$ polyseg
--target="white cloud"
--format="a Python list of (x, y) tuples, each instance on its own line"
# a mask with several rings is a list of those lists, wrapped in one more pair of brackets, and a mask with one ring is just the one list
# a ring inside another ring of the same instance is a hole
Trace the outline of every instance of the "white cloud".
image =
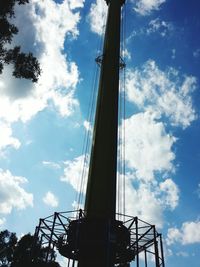
[(169, 33), (173, 28), (172, 24), (168, 22), (164, 21), (162, 21), (158, 18), (151, 20), (149, 23), (148, 29), (146, 31), (147, 34), (149, 35), (153, 33), (158, 33), (163, 37), (164, 37), (169, 34)]
[(27, 178), (17, 176), (13, 176), (10, 171), (4, 171), (0, 168), (0, 212), (6, 214), (10, 213), (11, 212), (13, 208), (22, 209), (24, 209), (29, 206), (33, 206), (33, 195), (29, 193), (28, 193), (23, 189), (21, 185), (27, 182)]
[[(179, 194), (178, 190), (172, 194), (168, 192), (167, 193), (160, 189), (163, 184), (173, 184), (172, 188), (176, 186), (172, 181), (172, 180), (168, 178), (164, 181), (159, 183), (153, 182), (155, 183), (148, 183), (144, 181), (140, 181), (139, 184), (133, 172), (126, 175), (125, 186), (125, 192), (126, 192), (125, 196), (126, 204), (126, 214), (137, 216), (141, 219), (151, 224), (157, 225), (155, 226), (162, 229), (164, 222), (163, 214), (164, 210), (169, 209), (173, 209), (178, 204), (178, 200)], [(138, 203), (135, 205), (132, 203)]]
[(85, 0), (69, 0), (69, 4), (71, 9), (82, 8), (84, 5)]
[(167, 244), (170, 245), (174, 243), (176, 241), (180, 241), (181, 239), (181, 233), (179, 229), (177, 228), (170, 228), (168, 229), (167, 238)]
[[(155, 224), (158, 228), (162, 228), (163, 224), (164, 224), (163, 215), (164, 210), (168, 209), (173, 210), (178, 205), (179, 197), (179, 190), (176, 184), (169, 178), (167, 178), (169, 173), (174, 171), (174, 167), (173, 162), (175, 155), (172, 150), (172, 147), (177, 139), (171, 135), (166, 133), (165, 126), (163, 123), (156, 120), (155, 114), (148, 111), (136, 114), (125, 120), (125, 129), (126, 134), (125, 141), (125, 151), (126, 149), (125, 158), (129, 172), (126, 177), (126, 214), (132, 214), (152, 224)], [(163, 180), (159, 181), (161, 176)], [(137, 205), (133, 205), (133, 203), (137, 203)]]
[[(164, 123), (156, 120), (155, 114), (148, 111), (136, 114), (125, 120), (125, 134), (126, 132), (125, 141), (125, 158), (128, 169), (130, 172), (126, 178), (126, 214), (133, 214), (146, 221), (157, 226), (158, 228), (162, 228), (164, 223), (163, 216), (164, 210), (168, 209), (173, 210), (178, 205), (179, 197), (179, 190), (176, 184), (168, 177), (169, 173), (174, 172), (173, 160), (176, 158), (172, 148), (176, 140), (176, 138), (166, 132)], [(133, 203), (137, 203), (137, 205), (133, 205)], [(163, 180), (160, 181), (161, 176)]]
[(129, 101), (134, 102), (140, 109), (149, 110), (153, 111), (156, 115), (158, 120), (162, 116), (168, 118), (170, 123), (175, 126), (181, 126), (184, 128), (188, 127), (192, 121), (196, 119), (196, 115), (192, 103), (192, 99), (191, 94), (196, 88), (196, 78), (192, 76), (181, 76), (178, 71), (172, 68), (167, 69), (165, 72), (159, 69), (155, 62), (150, 60), (143, 65), (141, 69), (129, 70), (127, 72), (127, 81), (126, 86), (127, 90), (127, 94)]
[(140, 14), (141, 15), (149, 15), (152, 11), (157, 10), (159, 9), (162, 4), (166, 2), (166, 0), (135, 0), (137, 1), (133, 0), (132, 1), (134, 4), (134, 10)]
[(74, 62), (70, 62), (64, 52), (64, 44), (66, 36), (70, 38), (69, 34), (75, 38), (78, 34), (77, 26), (80, 20), (80, 16), (79, 12), (72, 11), (71, 9), (83, 6), (84, 1), (72, 1), (65, 0), (60, 4), (50, 0), (41, 1), (37, 0), (33, 0), (29, 4), (16, 6), (16, 17), (15, 22), (19, 29), (19, 33), (14, 39), (14, 43), (21, 46), (23, 51), (33, 51), (39, 60), (42, 69), (42, 73), (37, 84), (33, 84), (29, 81), (22, 79), (14, 79), (12, 76), (12, 67), (6, 67), (0, 78), (0, 117), (6, 121), (11, 123), (20, 120), (24, 122), (29, 120), (40, 111), (46, 108), (49, 104), (54, 105), (62, 116), (69, 116), (74, 110), (78, 103), (74, 96), (75, 89), (79, 79), (79, 74), (77, 66)]
[(190, 221), (188, 222), (184, 222), (181, 227), (180, 229), (176, 228), (172, 228), (168, 229), (167, 240), (167, 244), (170, 245), (177, 242), (181, 243), (183, 245), (193, 244), (196, 243), (200, 243), (200, 221), (192, 222), (194, 221)]
[(56, 169), (54, 170), (59, 169), (61, 168), (60, 164), (59, 164), (55, 162), (47, 161), (43, 161), (42, 163), (43, 165), (52, 169)]
[(45, 204), (54, 208), (58, 206), (59, 203), (57, 198), (52, 192), (48, 191), (45, 196), (44, 195), (43, 201)]
[(13, 137), (12, 136), (12, 130), (11, 126), (7, 123), (0, 121), (0, 156), (4, 150), (7, 146), (10, 146), (16, 149), (18, 149), (20, 147), (20, 143), (19, 140)]
[(103, 25), (104, 27), (107, 12), (107, 8), (106, 1), (102, 0), (96, 0), (96, 2), (91, 4), (91, 6), (89, 16), (90, 27), (93, 32), (99, 34), (100, 36), (103, 32)]
[(160, 189), (163, 193), (164, 192), (165, 199), (164, 204), (170, 206), (172, 210), (173, 209), (178, 205), (179, 197), (179, 190), (176, 184), (170, 179), (166, 179), (164, 182), (160, 183)]
[(131, 53), (126, 49), (122, 51), (122, 55), (125, 59), (129, 61), (130, 59), (131, 61), (132, 56), (131, 58)]
[(72, 160), (66, 161), (63, 163), (65, 164), (64, 173), (62, 177), (61, 176), (61, 181), (67, 182), (77, 191), (85, 192), (86, 190), (87, 179), (88, 171), (88, 156), (84, 155), (82, 155)]
[[(149, 186), (149, 185), (142, 183), (140, 183), (139, 188), (136, 190), (133, 186), (130, 178), (126, 179), (126, 186), (125, 190), (126, 194), (126, 214), (137, 216), (141, 219), (151, 224), (155, 224), (157, 228), (161, 228), (163, 225), (163, 209), (162, 204), (156, 196), (155, 194)], [(138, 203), (136, 204), (133, 203)]]
[(175, 156), (171, 150), (174, 143), (176, 139), (165, 132), (165, 128), (163, 122), (157, 122), (154, 117), (149, 111), (144, 113), (139, 113), (128, 118), (125, 122), (126, 135), (125, 139), (126, 155), (126, 160), (129, 168), (136, 170), (136, 176), (140, 179), (144, 180), (149, 181), (154, 179), (154, 173), (157, 171), (161, 172), (166, 171), (173, 171), (173, 166), (172, 161), (174, 160)]

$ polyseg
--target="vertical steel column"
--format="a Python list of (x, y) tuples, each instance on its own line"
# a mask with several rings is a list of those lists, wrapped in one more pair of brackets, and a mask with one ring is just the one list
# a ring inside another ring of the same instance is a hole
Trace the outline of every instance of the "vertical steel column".
[(136, 232), (136, 252), (137, 250), (136, 254), (137, 252), (136, 257), (136, 267), (139, 267), (139, 251), (138, 236), (138, 219), (139, 218), (135, 217)]
[(158, 248), (157, 235), (156, 231), (155, 226), (153, 226), (154, 236), (154, 241), (155, 255), (155, 263), (156, 267), (159, 267), (160, 266), (159, 261), (159, 255)]
[(145, 267), (147, 267), (147, 252), (145, 248), (144, 252), (145, 256)]
[(51, 248), (52, 239), (54, 232), (55, 223), (56, 221), (57, 214), (55, 211), (54, 215), (53, 224), (51, 231), (49, 242), (47, 253), (46, 258), (46, 263), (48, 260), (49, 255)]
[(86, 217), (88, 218), (115, 219), (116, 201), (116, 177), (117, 155), (117, 143), (118, 121), (118, 111), (119, 77), (120, 47), (120, 31), (121, 11), (121, 7), (124, 2), (123, 0), (107, 0), (108, 8), (108, 14), (105, 34), (103, 54), (99, 84), (99, 91), (98, 95), (92, 147), (86, 195), (85, 207)]
[(160, 246), (162, 261), (162, 267), (165, 267), (164, 254), (162, 240), (162, 236), (160, 233)]

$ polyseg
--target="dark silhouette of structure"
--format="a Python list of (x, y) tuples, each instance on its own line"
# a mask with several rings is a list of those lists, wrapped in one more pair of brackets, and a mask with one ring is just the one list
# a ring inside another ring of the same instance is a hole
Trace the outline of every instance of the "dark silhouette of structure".
[[(143, 260), (145, 267), (147, 267), (149, 255), (153, 255), (156, 267), (164, 267), (164, 260), (161, 235), (157, 233), (155, 227), (137, 218), (119, 214), (118, 218), (123, 218), (123, 220), (116, 220), (116, 188), (117, 158), (118, 122), (119, 73), (120, 69), (122, 65), (120, 57), (120, 35), (121, 7), (125, 4), (125, 0), (106, 0), (108, 7), (108, 12), (103, 51), (103, 56), (96, 59), (101, 68), (97, 103), (91, 154), (85, 204), (84, 211), (67, 212), (57, 213), (44, 219), (40, 219), (40, 223), (36, 230), (36, 236), (41, 236), (41, 244), (46, 245), (50, 248), (57, 248), (61, 255), (69, 259), (69, 266), (71, 261), (79, 267), (128, 267), (132, 261), (136, 261), (136, 267), (139, 267), (141, 261), (138, 254), (144, 254)], [(51, 257), (50, 253), (47, 257)]]

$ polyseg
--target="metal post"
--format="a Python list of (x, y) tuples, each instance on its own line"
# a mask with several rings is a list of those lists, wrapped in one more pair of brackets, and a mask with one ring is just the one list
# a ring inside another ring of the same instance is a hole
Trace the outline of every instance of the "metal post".
[(156, 267), (159, 267), (160, 263), (159, 265), (159, 255), (158, 248), (157, 235), (156, 231), (155, 226), (153, 226), (154, 236), (154, 242), (155, 256), (155, 261)]
[(160, 246), (162, 261), (162, 267), (165, 267), (164, 254), (162, 240), (162, 236), (160, 233)]
[(138, 236), (138, 219), (139, 218), (135, 217), (136, 232), (136, 267), (139, 267), (139, 251)]
[(46, 260), (47, 263), (48, 259), (51, 247), (52, 239), (54, 233), (54, 229), (56, 220), (57, 213), (55, 211), (54, 216), (53, 223), (50, 236), (49, 243), (47, 251)]
[(145, 267), (147, 267), (147, 253), (145, 248), (144, 252), (145, 256)]

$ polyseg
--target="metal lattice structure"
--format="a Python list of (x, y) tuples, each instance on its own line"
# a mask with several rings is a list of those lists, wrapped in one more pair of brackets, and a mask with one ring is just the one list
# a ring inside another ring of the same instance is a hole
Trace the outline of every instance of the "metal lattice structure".
[[(156, 231), (155, 225), (152, 225), (136, 217), (119, 214), (116, 215), (123, 220), (116, 221), (121, 225), (120, 227), (128, 229), (130, 239), (126, 246), (126, 251), (120, 251), (121, 255), (118, 255), (120, 258), (119, 262), (114, 263), (116, 267), (126, 267), (130, 266), (130, 262), (133, 261), (133, 265), (137, 267), (143, 266), (146, 267), (150, 266), (161, 267), (165, 267), (163, 251), (162, 238), (161, 234)], [(36, 240), (40, 240), (41, 246), (45, 246), (47, 249), (46, 261), (50, 260), (52, 256), (51, 253), (52, 249), (56, 250), (65, 257), (67, 257), (66, 247), (70, 237), (70, 227), (73, 222), (78, 222), (80, 226), (84, 219), (84, 212), (80, 210), (78, 211), (60, 212), (56, 212), (52, 215), (40, 220), (39, 224), (36, 228), (35, 235)], [(75, 247), (69, 252), (71, 253), (68, 259), (68, 265), (72, 264), (76, 266), (78, 258), (78, 252)], [(74, 240), (74, 244), (79, 244), (80, 235), (76, 231)], [(115, 242), (113, 236), (109, 236), (108, 238), (111, 243)], [(98, 232), (96, 232), (96, 236), (98, 237)], [(34, 258), (38, 256), (33, 254)], [(124, 263), (122, 258), (124, 255)]]

